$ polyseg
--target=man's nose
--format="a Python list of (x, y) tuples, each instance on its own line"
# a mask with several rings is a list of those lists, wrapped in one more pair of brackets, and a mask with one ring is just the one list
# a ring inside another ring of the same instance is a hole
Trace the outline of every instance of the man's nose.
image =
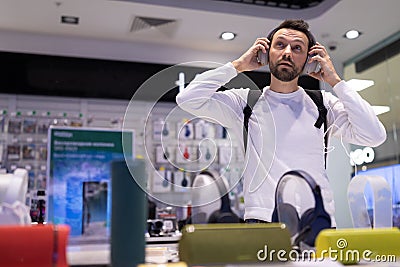
[(291, 55), (292, 52), (291, 47), (290, 45), (287, 45), (284, 49), (283, 51), (285, 55)]

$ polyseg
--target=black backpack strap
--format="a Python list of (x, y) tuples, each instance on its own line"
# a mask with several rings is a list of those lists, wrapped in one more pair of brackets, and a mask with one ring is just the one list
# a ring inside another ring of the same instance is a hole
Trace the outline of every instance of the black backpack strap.
[(325, 169), (326, 167), (327, 150), (328, 144), (328, 134), (326, 133), (327, 129), (327, 110), (325, 106), (324, 107), (322, 92), (319, 90), (314, 90), (304, 89), (305, 91), (308, 95), (313, 101), (317, 107), (318, 109), (319, 115), (316, 122), (315, 122), (314, 126), (320, 129), (323, 123), (324, 127), (324, 133), (325, 153)]
[(248, 134), (248, 127), (249, 119), (252, 113), (252, 110), (261, 95), (262, 91), (260, 90), (249, 90), (247, 97), (247, 104), (245, 108), (243, 110), (244, 115), (243, 126), (243, 136), (244, 146), (245, 152), (247, 148)]
[(322, 92), (319, 90), (313, 90), (305, 89), (305, 91), (313, 101), (316, 105), (318, 109), (319, 115), (317, 120), (314, 125), (316, 127), (320, 129), (322, 125), (323, 123), (326, 131), (326, 122), (327, 110), (325, 106), (324, 107)]

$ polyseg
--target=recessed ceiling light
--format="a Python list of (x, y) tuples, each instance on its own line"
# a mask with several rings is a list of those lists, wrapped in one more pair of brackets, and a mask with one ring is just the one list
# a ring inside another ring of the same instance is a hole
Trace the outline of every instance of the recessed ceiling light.
[(351, 87), (355, 89), (353, 90), (360, 91), (361, 91), (365, 89), (374, 85), (374, 81), (372, 80), (353, 79), (352, 79), (348, 81), (348, 83), (350, 86)]
[(220, 38), (223, 40), (233, 40), (236, 36), (236, 34), (232, 32), (223, 32), (222, 34), (221, 32)]
[(61, 16), (61, 23), (66, 24), (72, 24), (76, 25), (79, 24), (79, 17), (71, 16)]
[(350, 30), (346, 32), (344, 36), (346, 37), (344, 38), (350, 39), (354, 39), (358, 38), (361, 34), (362, 33), (356, 30)]
[(372, 110), (373, 109), (375, 114), (378, 115), (385, 113), (390, 111), (390, 107), (388, 106), (372, 106)]

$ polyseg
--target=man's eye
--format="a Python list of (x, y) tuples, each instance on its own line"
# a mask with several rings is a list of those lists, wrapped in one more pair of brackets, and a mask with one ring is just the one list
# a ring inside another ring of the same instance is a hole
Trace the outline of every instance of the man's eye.
[(294, 49), (296, 51), (300, 51), (298, 52), (302, 51), (302, 47), (300, 46), (295, 46)]
[(280, 48), (284, 47), (284, 44), (281, 42), (279, 42), (275, 45)]

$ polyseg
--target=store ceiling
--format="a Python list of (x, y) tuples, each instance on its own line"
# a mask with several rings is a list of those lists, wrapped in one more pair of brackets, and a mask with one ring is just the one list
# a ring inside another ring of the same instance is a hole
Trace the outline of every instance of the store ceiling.
[[(307, 20), (317, 40), (326, 46), (337, 47), (330, 54), (338, 70), (341, 71), (343, 63), (355, 57), (362, 51), (372, 49), (383, 40), (400, 31), (400, 24), (398, 13), (400, 6), (399, 0), (325, 0), (311, 8), (293, 9), (257, 4), (239, 3), (239, 1), (193, 0), (139, 0), (135, 1), (95, 0), (0, 0), (0, 51), (6, 51), (119, 60), (128, 61), (173, 64), (197, 61), (228, 62), (238, 57), (253, 43), (256, 38), (262, 36), (286, 18), (303, 18)], [(359, 30), (363, 33), (357, 40), (348, 40), (342, 37), (346, 31), (353, 28)], [(218, 36), (224, 31), (234, 31), (238, 37), (232, 41), (222, 41)], [(61, 23), (62, 16), (70, 16), (78, 18), (79, 24), (69, 24)], [(240, 1), (256, 3), (258, 1)], [(377, 100), (381, 106), (383, 101)]]
[[(326, 45), (334, 43), (338, 49), (330, 53), (337, 63), (344, 62), (400, 30), (398, 15), (400, 8), (400, 1), (396, 0), (377, 1), (373, 0), (326, 0), (312, 8), (294, 10), (226, 1), (204, 0), (142, 0), (136, 1), (92, 0), (37, 0), (33, 1), (19, 0), (0, 0), (0, 49), (5, 50), (64, 55), (68, 55), (173, 64), (195, 60), (225, 62), (236, 58), (250, 46), (256, 38), (265, 34), (285, 18), (300, 17), (307, 19), (317, 40)], [(138, 29), (133, 27), (136, 17), (156, 18), (172, 21), (163, 25)], [(352, 27), (364, 33), (356, 40), (351, 41), (343, 38), (343, 34)], [(218, 38), (220, 33), (229, 30), (238, 34), (234, 41), (223, 41)], [(61, 16), (79, 17), (79, 25), (61, 23)]]

